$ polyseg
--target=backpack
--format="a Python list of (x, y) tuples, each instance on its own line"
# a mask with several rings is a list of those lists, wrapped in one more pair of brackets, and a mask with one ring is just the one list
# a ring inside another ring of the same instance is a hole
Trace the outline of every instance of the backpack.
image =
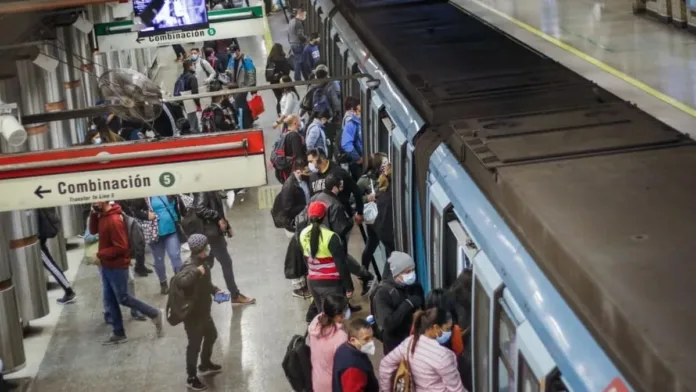
[(310, 348), (306, 342), (307, 333), (304, 336), (298, 335), (293, 336), (287, 348), (285, 356), (282, 362), (282, 366), (286, 377), (294, 391), (301, 392), (308, 392), (312, 390), (311, 369), (311, 353)]
[(294, 159), (295, 158), (286, 156), (285, 149), (285, 144), (288, 131), (282, 133), (273, 145), (270, 158), (270, 162), (273, 168), (280, 171), (283, 171), (291, 167)]
[(332, 118), (333, 112), (330, 104), (327, 92), (329, 86), (328, 84), (314, 90), (312, 94), (312, 109), (313, 113), (321, 113), (327, 110)]
[(394, 296), (394, 292), (397, 290), (393, 287), (389, 287), (383, 279), (372, 292), (369, 297), (370, 309), (370, 313), (374, 316), (375, 320), (373, 327), (374, 337), (380, 341), (383, 341), (383, 328), (379, 325), (377, 313), (376, 308), (374, 301), (377, 293), (381, 289), (385, 287), (389, 288), (389, 293), (392, 303), (398, 303), (400, 299), (400, 295), (395, 301)]
[(413, 379), (410, 368), (409, 357), (410, 350), (413, 343), (413, 338), (409, 343), (407, 348), (407, 352), (405, 357), (401, 359), (398, 367), (394, 373), (392, 377), (392, 392), (411, 392), (415, 390), (413, 383)]
[(123, 213), (122, 212), (122, 217), (125, 225), (128, 237), (131, 254), (132, 258), (145, 257), (145, 249), (146, 243), (145, 236), (143, 232), (142, 227), (138, 224), (137, 220)]
[(180, 271), (171, 278), (166, 307), (166, 317), (169, 324), (175, 326), (181, 323), (188, 315), (192, 306), (193, 301), (192, 298), (195, 298), (195, 292), (193, 297), (188, 297), (183, 289), (179, 286), (178, 278), (181, 272), (182, 271), (188, 268), (197, 268), (192, 264), (186, 264)]
[(265, 77), (267, 82), (275, 81), (275, 71), (276, 63), (269, 59), (267, 61), (265, 72)]
[(276, 228), (285, 228), (287, 223), (285, 215), (282, 209), (281, 195), (283, 191), (281, 189), (281, 192), (277, 194), (274, 200), (273, 205), (271, 211), (271, 216), (273, 220), (274, 224)]
[(217, 128), (215, 122), (215, 112), (216, 106), (212, 104), (202, 111), (200, 123), (201, 123), (201, 133), (213, 133), (217, 131)]
[(313, 99), (314, 93), (318, 88), (319, 90), (319, 86), (315, 85), (311, 85), (308, 89), (300, 105), (301, 110), (311, 113), (313, 109)]
[(181, 93), (186, 90), (187, 73), (184, 73), (178, 77), (175, 83), (174, 88), (173, 95), (176, 96), (181, 96)]
[(55, 238), (60, 231), (62, 226), (60, 219), (53, 208), (43, 208), (38, 210), (39, 215), (38, 220), (38, 231), (39, 237), (44, 238)]
[[(335, 157), (336, 163), (350, 163), (351, 161), (350, 156), (343, 150), (342, 145), (342, 139), (343, 127), (340, 127), (337, 131), (334, 140), (335, 144), (337, 147), (337, 151)], [(353, 143), (355, 144), (358, 135), (357, 132), (354, 134)]]

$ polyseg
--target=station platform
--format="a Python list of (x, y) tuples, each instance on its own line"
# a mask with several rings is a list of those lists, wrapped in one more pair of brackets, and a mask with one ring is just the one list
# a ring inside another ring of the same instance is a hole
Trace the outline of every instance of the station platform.
[[(20, 391), (66, 391), (77, 392), (98, 390), (102, 392), (145, 391), (159, 392), (186, 391), (185, 352), (187, 342), (183, 325), (172, 327), (166, 324), (164, 337), (156, 339), (152, 323), (132, 320), (124, 307), (124, 319), (128, 342), (114, 346), (102, 346), (101, 341), (109, 336), (111, 328), (103, 322), (101, 281), (96, 267), (81, 264), (83, 248), (68, 252), (70, 268), (67, 273), (78, 296), (76, 303), (64, 306), (56, 305), (55, 300), (61, 292), (60, 288), (50, 291), (51, 311), (49, 316), (32, 322), (32, 333), (25, 340), (27, 364), (23, 370), (8, 375), (7, 379), (20, 383)], [(256, 298), (257, 304), (240, 307), (214, 304), (212, 313), (219, 336), (214, 348), (213, 360), (223, 366), (223, 372), (215, 376), (202, 378), (211, 391), (240, 392), (252, 391), (287, 392), (291, 390), (281, 366), (287, 345), (294, 334), (303, 334), (306, 328), (305, 316), (310, 300), (293, 297), (290, 282), (284, 278), (283, 265), (288, 239), (283, 231), (274, 227), (270, 214), (273, 199), (281, 187), (269, 169), (267, 186), (249, 190), (243, 202), (237, 200), (228, 215), (235, 234), (228, 242), (237, 282), (243, 294)], [(239, 38), (240, 48), (256, 63), (258, 84), (265, 84), (264, 71), (267, 53), (274, 35), (288, 49), (286, 34), (287, 24), (281, 12), (268, 17), (271, 36)], [(174, 63), (174, 52), (161, 47), (158, 52), (160, 68), (156, 81), (166, 90), (171, 91), (177, 76), (181, 73), (181, 63)], [(160, 295), (158, 278), (153, 274), (148, 277), (136, 277), (136, 296), (147, 303), (163, 309), (166, 304), (166, 296)], [(270, 126), (276, 118), (273, 91), (262, 91), (266, 110), (257, 123), (263, 130), (268, 154), (279, 133)], [(349, 243), (349, 252), (359, 258), (364, 243), (355, 229)], [(356, 282), (356, 294), (350, 303), (364, 306), (354, 317), (365, 317), (370, 306), (359, 295), (360, 283)], [(220, 266), (216, 263), (211, 276), (219, 287), (225, 287)], [(171, 267), (166, 259), (168, 279), (172, 276)], [(146, 262), (152, 265), (152, 256), (148, 254)], [(383, 255), (378, 262), (380, 269), (384, 262)], [(75, 238), (70, 241), (81, 244), (81, 239)], [(376, 366), (380, 358), (376, 355), (374, 359)], [(190, 254), (181, 253), (185, 260)]]
[(693, 87), (696, 80), (696, 69), (692, 60), (696, 55), (696, 35), (632, 14), (631, 0), (579, 1), (561, 0), (451, 0), (455, 4), (535, 49), (575, 71), (625, 100), (635, 103), (638, 107), (681, 132), (692, 135), (696, 121), (696, 95)]

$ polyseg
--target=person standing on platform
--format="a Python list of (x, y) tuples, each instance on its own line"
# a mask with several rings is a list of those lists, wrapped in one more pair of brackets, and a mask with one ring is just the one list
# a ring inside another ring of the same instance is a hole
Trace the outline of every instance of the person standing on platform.
[[(253, 87), (257, 85), (256, 68), (251, 58), (242, 53), (238, 45), (231, 45), (230, 50), (231, 56), (227, 68), (227, 72), (231, 78), (231, 87), (236, 88)], [(247, 101), (248, 93), (235, 93), (233, 96), (240, 118), (237, 122), (244, 129), (248, 129), (252, 127), (254, 121)], [(251, 94), (256, 96), (256, 91)]]
[(354, 319), (349, 324), (347, 329), (348, 335), (348, 341), (340, 346), (336, 351), (333, 364), (332, 392), (379, 392), (379, 383), (369, 356), (374, 355), (376, 350), (372, 326), (365, 319)]
[(201, 57), (200, 52), (198, 48), (192, 48), (190, 53), (190, 60), (194, 63), (195, 74), (198, 81), (199, 88), (206, 86), (206, 87), (215, 79), (217, 75), (215, 70), (212, 66), (207, 59)]
[[(198, 81), (195, 75), (195, 68), (193, 62), (189, 59), (183, 61), (183, 72), (176, 80), (173, 93), (174, 96), (180, 96), (184, 92), (189, 92), (193, 95), (199, 94), (199, 86)], [(202, 111), (200, 99), (195, 98), (193, 99), (195, 106), (195, 111), (187, 112), (187, 117), (190, 128), (188, 129), (192, 133), (200, 133), (198, 117), (197, 113)]]
[(302, 55), (304, 47), (303, 42), (306, 42), (305, 30), (304, 25), (304, 21), (306, 18), (306, 12), (303, 8), (298, 8), (295, 13), (295, 17), (290, 20), (288, 28), (288, 41), (291, 47), (291, 51), (293, 56), (294, 76), (295, 81), (299, 81), (302, 80), (301, 63), (302, 65)]
[(213, 258), (217, 259), (222, 268), (224, 278), (228, 289), (231, 295), (232, 305), (246, 305), (256, 303), (255, 299), (242, 294), (237, 286), (234, 275), (232, 259), (227, 248), (227, 244), (226, 237), (233, 237), (233, 232), (229, 223), (225, 218), (223, 202), (218, 191), (211, 191), (209, 192), (200, 192), (194, 194), (193, 206), (197, 219), (199, 219), (202, 227), (186, 230), (187, 232), (194, 233), (203, 234), (207, 237), (210, 248), (210, 253)]
[(312, 33), (309, 38), (309, 42), (304, 46), (302, 54), (302, 73), (305, 80), (309, 80), (309, 78), (313, 70), (320, 64), (321, 58), (319, 47), (319, 42), (320, 38), (318, 33)]
[(361, 105), (359, 99), (352, 97), (348, 97), (345, 102), (345, 107), (346, 111), (343, 120), (341, 137), (338, 156), (344, 159), (339, 159), (339, 163), (347, 162), (349, 170), (355, 182), (362, 176), (363, 153), (363, 144), (361, 124)]
[(97, 255), (100, 262), (104, 296), (112, 322), (112, 335), (103, 344), (108, 345), (127, 342), (120, 305), (135, 309), (149, 318), (153, 321), (158, 336), (162, 336), (163, 330), (163, 311), (153, 307), (140, 301), (128, 293), (128, 278), (131, 253), (126, 225), (119, 205), (106, 202), (92, 203), (92, 211), (90, 215), (89, 228), (90, 234), (99, 234), (99, 249)]
[[(186, 352), (187, 385), (189, 389), (199, 391), (206, 390), (207, 386), (201, 382), (197, 375), (208, 375), (220, 372), (223, 368), (211, 361), (213, 347), (218, 335), (211, 313), (212, 297), (221, 294), (227, 294), (212, 283), (210, 266), (205, 262), (209, 259), (208, 242), (206, 236), (199, 234), (193, 234), (187, 239), (191, 250), (191, 257), (184, 265), (182, 269), (173, 279), (173, 289), (180, 290), (189, 307), (183, 321), (188, 341)], [(199, 354), (201, 364), (197, 366)]]
[(42, 262), (45, 268), (53, 276), (56, 281), (64, 290), (64, 296), (56, 301), (62, 305), (72, 303), (76, 300), (77, 296), (63, 272), (53, 258), (47, 246), (47, 242), (49, 238), (53, 238), (60, 234), (61, 228), (61, 221), (52, 208), (46, 208), (37, 210), (38, 216), (38, 228)]

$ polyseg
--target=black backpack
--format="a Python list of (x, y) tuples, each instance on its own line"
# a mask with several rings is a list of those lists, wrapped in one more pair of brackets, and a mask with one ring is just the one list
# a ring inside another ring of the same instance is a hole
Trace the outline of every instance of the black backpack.
[[(392, 300), (392, 304), (400, 302), (401, 298), (396, 289), (386, 284), (384, 280), (379, 283), (377, 287), (371, 294), (369, 298), (370, 306), (370, 312), (376, 320), (372, 326), (373, 328), (374, 337), (380, 341), (383, 341), (383, 327), (378, 324), (378, 318), (374, 302), (377, 292), (385, 287), (389, 289), (390, 299)], [(396, 299), (394, 298), (396, 293)]]
[(184, 290), (178, 285), (178, 278), (181, 272), (187, 269), (194, 268), (198, 268), (192, 264), (185, 264), (181, 270), (171, 278), (166, 307), (166, 318), (170, 325), (175, 326), (183, 322), (190, 312), (195, 294), (191, 297), (187, 296)]
[(53, 238), (57, 236), (61, 229), (61, 223), (60, 219), (56, 213), (54, 208), (43, 208), (38, 210), (39, 215), (38, 218), (38, 231), (39, 237), (44, 238)]
[(313, 108), (314, 108), (313, 101), (314, 92), (319, 88), (321, 88), (317, 85), (313, 85), (308, 88), (308, 89), (306, 93), (301, 102), (300, 106), (301, 110), (302, 110), (311, 114), (312, 114)]
[(282, 364), (286, 377), (294, 391), (299, 392), (312, 392), (311, 365), (311, 353), (310, 348), (306, 343), (307, 332), (304, 336), (298, 335), (293, 336), (287, 348)]
[(267, 61), (265, 72), (265, 77), (267, 82), (272, 82), (276, 81), (275, 75), (275, 71), (276, 65), (274, 61), (270, 60), (270, 57)]
[(271, 215), (276, 228), (285, 228), (288, 223), (283, 210), (282, 211), (282, 207), (281, 196), (283, 191), (281, 188), (281, 192), (278, 193), (275, 198), (273, 204), (271, 211)]

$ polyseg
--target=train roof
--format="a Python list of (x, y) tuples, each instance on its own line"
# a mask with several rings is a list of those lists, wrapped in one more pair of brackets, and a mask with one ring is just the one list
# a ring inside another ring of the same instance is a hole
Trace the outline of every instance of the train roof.
[(696, 149), (693, 141), (546, 57), (448, 3), (420, 1), (387, 5), (383, 0), (369, 6), (356, 0), (347, 14), (358, 34), (430, 125), (431, 132), (439, 134), (495, 206), (568, 303), (634, 386), (641, 390), (684, 391), (696, 383), (691, 354), (696, 352), (696, 315), (690, 297), (696, 266), (691, 261), (696, 247)]

